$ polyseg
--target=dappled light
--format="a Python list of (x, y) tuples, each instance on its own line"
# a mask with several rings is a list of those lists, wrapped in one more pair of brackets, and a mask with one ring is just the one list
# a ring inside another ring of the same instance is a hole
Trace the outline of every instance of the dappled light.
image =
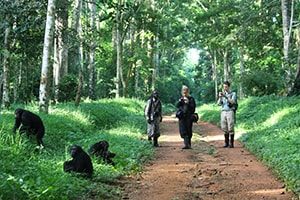
[(294, 110), (293, 108), (285, 108), (283, 109), (278, 111), (270, 116), (269, 120), (268, 118), (264, 123), (263, 121), (263, 126), (264, 126), (268, 127), (273, 126), (280, 122), (280, 121), (284, 119), (283, 118)]
[(283, 194), (285, 193), (285, 189), (263, 189), (265, 190), (260, 190), (249, 192), (252, 193), (257, 194), (263, 196), (263, 197), (266, 196), (275, 196), (279, 194)]

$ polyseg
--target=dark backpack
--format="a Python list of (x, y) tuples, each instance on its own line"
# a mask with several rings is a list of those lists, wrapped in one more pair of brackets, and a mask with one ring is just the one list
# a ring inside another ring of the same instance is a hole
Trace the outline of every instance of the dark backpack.
[(238, 103), (237, 98), (235, 104), (231, 104), (231, 103), (228, 104), (229, 108), (231, 108), (234, 112), (235, 114), (237, 112), (238, 108)]
[(196, 123), (199, 121), (199, 117), (198, 113), (194, 113), (192, 116), (192, 120), (195, 124)]

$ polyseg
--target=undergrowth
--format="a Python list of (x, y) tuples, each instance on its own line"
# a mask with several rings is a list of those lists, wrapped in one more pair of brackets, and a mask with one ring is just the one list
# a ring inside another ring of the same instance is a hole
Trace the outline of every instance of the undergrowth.
[[(39, 114), (44, 122), (46, 129), (46, 133), (44, 139), (45, 149), (38, 151), (35, 150), (36, 142), (33, 138), (29, 140), (25, 136), (14, 135), (12, 132), (14, 121), (13, 110), (17, 107), (24, 107), (15, 105), (8, 111), (2, 111), (1, 115), (0, 136), (0, 199), (119, 199), (120, 191), (114, 182), (118, 177), (141, 169), (141, 164), (151, 156), (153, 150), (147, 141), (144, 140), (142, 135), (145, 131), (145, 122), (143, 116), (143, 102), (135, 100), (123, 99), (118, 100), (102, 100), (95, 102), (83, 102), (78, 109), (71, 104), (60, 104), (51, 107), (49, 115), (43, 114)], [(63, 162), (70, 158), (68, 151), (68, 147), (73, 144), (77, 144), (81, 146), (86, 150), (94, 143), (100, 140), (107, 140), (110, 144), (110, 150), (118, 155), (114, 159), (116, 166), (106, 165), (100, 160), (93, 158), (94, 174), (92, 179), (86, 179), (76, 175), (63, 172)], [(38, 114), (37, 105), (27, 105), (25, 108)]]

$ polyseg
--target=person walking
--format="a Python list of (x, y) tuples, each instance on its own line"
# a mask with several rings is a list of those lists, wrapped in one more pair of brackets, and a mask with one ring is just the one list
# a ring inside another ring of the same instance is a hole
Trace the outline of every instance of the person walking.
[(231, 147), (229, 148), (234, 148), (234, 134), (235, 116), (235, 112), (237, 108), (237, 97), (236, 93), (231, 91), (230, 88), (230, 82), (226, 80), (223, 84), (223, 92), (219, 92), (218, 104), (221, 106), (221, 128), (224, 132), (225, 142), (224, 148)]
[(191, 149), (191, 141), (193, 133), (192, 129), (193, 123), (193, 115), (195, 111), (196, 106), (195, 99), (191, 96), (190, 95), (190, 91), (188, 87), (183, 85), (182, 90), (182, 95), (178, 102), (176, 106), (178, 109), (176, 116), (179, 120), (179, 129), (180, 135), (184, 140), (184, 147), (181, 149)]
[(161, 101), (160, 101), (158, 92), (155, 90), (150, 97), (147, 102), (145, 109), (145, 117), (147, 121), (147, 126), (148, 140), (151, 141), (152, 141), (153, 138), (153, 145), (154, 147), (158, 147), (158, 139), (160, 135), (160, 128), (159, 126), (162, 121), (162, 106)]

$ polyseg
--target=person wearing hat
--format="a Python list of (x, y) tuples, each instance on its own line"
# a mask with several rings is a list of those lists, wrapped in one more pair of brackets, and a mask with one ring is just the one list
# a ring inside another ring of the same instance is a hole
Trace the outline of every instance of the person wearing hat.
[(183, 85), (182, 90), (182, 95), (178, 102), (176, 106), (178, 109), (176, 116), (179, 120), (179, 129), (180, 135), (184, 140), (184, 147), (181, 149), (191, 149), (192, 130), (193, 122), (193, 115), (195, 112), (196, 106), (195, 99), (191, 96), (190, 95), (190, 91), (188, 87)]
[(148, 100), (145, 109), (145, 117), (147, 121), (147, 128), (148, 140), (151, 141), (152, 141), (153, 138), (153, 145), (154, 147), (158, 147), (158, 139), (160, 135), (160, 128), (159, 126), (162, 121), (162, 106), (161, 101), (160, 101), (158, 92), (155, 89), (152, 93), (152, 94)]

